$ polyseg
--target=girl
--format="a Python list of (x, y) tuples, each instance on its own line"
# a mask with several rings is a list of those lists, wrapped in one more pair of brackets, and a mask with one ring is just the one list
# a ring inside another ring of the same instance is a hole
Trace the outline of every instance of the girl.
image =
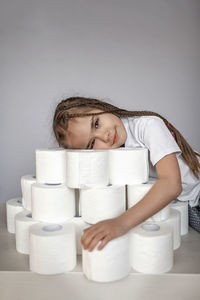
[(78, 149), (111, 149), (121, 147), (146, 147), (149, 151), (149, 162), (150, 176), (159, 178), (150, 190), (137, 204), (130, 208), (117, 218), (101, 221), (84, 230), (81, 241), (84, 248), (92, 251), (99, 241), (98, 249), (100, 250), (111, 240), (120, 236), (126, 233), (132, 228), (144, 221), (156, 213), (176, 198), (181, 201), (189, 201), (189, 222), (191, 227), (200, 232), (200, 182), (199, 177), (200, 163), (198, 159), (200, 155), (192, 149), (176, 128), (160, 115), (156, 113), (148, 111), (130, 111), (122, 109), (105, 102), (96, 99), (80, 97), (72, 97), (62, 101), (58, 104), (54, 115), (53, 126), (54, 133), (59, 145), (65, 148)]

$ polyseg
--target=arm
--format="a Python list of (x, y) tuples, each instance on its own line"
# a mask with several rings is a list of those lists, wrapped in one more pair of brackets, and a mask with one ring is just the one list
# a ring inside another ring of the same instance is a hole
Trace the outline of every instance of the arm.
[(130, 229), (134, 227), (153, 215), (170, 203), (174, 199), (181, 193), (182, 189), (181, 182), (181, 178), (179, 166), (176, 157), (174, 153), (167, 155), (157, 162), (156, 167), (158, 178), (156, 182), (146, 195), (135, 205), (124, 213), (124, 214), (120, 216), (122, 223), (126, 224), (126, 226)]
[(177, 159), (175, 153), (172, 153), (165, 156), (157, 162), (155, 166), (157, 171), (158, 179), (156, 182), (146, 195), (135, 205), (116, 218), (103, 221), (97, 223), (89, 228), (85, 229), (81, 241), (84, 248), (92, 251), (98, 242), (102, 239), (102, 241), (98, 248), (100, 250), (111, 240), (120, 236), (126, 233), (132, 228), (136, 226), (150, 217), (156, 213), (163, 208), (179, 195), (182, 191), (180, 170)]

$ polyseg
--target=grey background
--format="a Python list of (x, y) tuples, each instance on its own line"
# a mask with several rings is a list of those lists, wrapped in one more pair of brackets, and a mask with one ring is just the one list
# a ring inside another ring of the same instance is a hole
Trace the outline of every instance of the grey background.
[(199, 116), (200, 108), (200, 0), (195, 0), (84, 0), (0, 0), (0, 88), (1, 92), (0, 113), (0, 202), (21, 196), (20, 180), (22, 175), (35, 173), (35, 148), (56, 146), (52, 131), (52, 119), (56, 105), (64, 98), (71, 96), (82, 96), (95, 97), (109, 102), (122, 108), (134, 110), (151, 110), (160, 113), (175, 125), (194, 149), (200, 150)]

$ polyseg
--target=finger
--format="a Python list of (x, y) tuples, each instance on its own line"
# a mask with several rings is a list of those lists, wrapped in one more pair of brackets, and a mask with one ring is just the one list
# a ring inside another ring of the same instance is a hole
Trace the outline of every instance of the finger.
[(97, 236), (98, 232), (99, 234), (98, 229), (94, 229), (90, 231), (89, 231), (86, 233), (84, 233), (81, 239), (81, 244), (83, 245), (84, 249), (88, 247), (89, 244), (96, 234)]
[(95, 236), (91, 241), (89, 245), (87, 247), (88, 251), (92, 251), (96, 246), (100, 240), (101, 240), (105, 237), (105, 233), (103, 232), (101, 232)]
[(83, 229), (83, 234), (85, 234), (85, 235), (90, 232), (91, 232), (96, 229), (96, 225), (95, 227), (96, 223), (95, 225), (92, 225), (88, 228)]
[(86, 227), (88, 228), (83, 229), (83, 232), (87, 232), (90, 228), (91, 230), (91, 227)]
[(81, 239), (83, 242), (87, 237), (88, 235), (92, 234), (93, 231), (94, 233), (94, 229), (92, 225), (90, 228), (87, 229), (91, 229), (86, 231), (84, 229), (83, 232)]
[(90, 230), (95, 228), (98, 227), (98, 226), (100, 222), (99, 222), (95, 224), (92, 224), (92, 225), (88, 227), (83, 229), (84, 232), (90, 231)]
[(100, 225), (101, 227), (103, 222), (101, 221), (97, 222), (97, 223), (90, 226), (84, 229), (83, 228), (83, 232), (87, 232), (91, 230), (93, 230), (99, 227)]
[(101, 231), (102, 231), (101, 228), (101, 224), (97, 223), (93, 225), (88, 228), (85, 229), (87, 230), (83, 230), (83, 234), (81, 239), (81, 243), (84, 244), (88, 237), (89, 236), (93, 235), (91, 236), (93, 236)]
[(109, 236), (111, 235), (106, 235), (100, 244), (97, 249), (100, 250), (102, 250), (109, 241), (113, 239)]
[(83, 232), (86, 233), (89, 231), (91, 231), (99, 227), (99, 223), (95, 223), (97, 224), (93, 224), (88, 227), (83, 229)]

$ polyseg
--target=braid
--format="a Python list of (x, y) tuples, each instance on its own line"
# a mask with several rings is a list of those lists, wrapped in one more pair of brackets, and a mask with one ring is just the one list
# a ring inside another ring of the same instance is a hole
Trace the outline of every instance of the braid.
[[(162, 119), (176, 141), (179, 147), (182, 152), (182, 156), (185, 163), (189, 166), (193, 173), (195, 177), (199, 179), (200, 163), (197, 157), (200, 157), (200, 154), (194, 151), (193, 150), (178, 130), (162, 116), (160, 114), (150, 111), (130, 111), (123, 109), (117, 107), (113, 105), (103, 101), (97, 99), (81, 97), (71, 97), (61, 101), (57, 106), (54, 116), (53, 123), (53, 129), (57, 142), (58, 140), (59, 145), (68, 148), (65, 141), (65, 133), (68, 127), (68, 120), (71, 118), (81, 117), (94, 115), (98, 115), (106, 113), (111, 113), (119, 117), (150, 116), (156, 116)], [(103, 110), (103, 112), (95, 113), (91, 113), (87, 112), (95, 108)]]

